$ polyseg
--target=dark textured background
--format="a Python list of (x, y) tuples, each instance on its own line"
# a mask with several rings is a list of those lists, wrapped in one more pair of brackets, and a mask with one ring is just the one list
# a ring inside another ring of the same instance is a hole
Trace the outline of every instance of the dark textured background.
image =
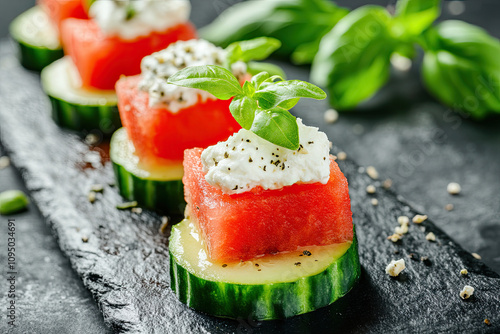
[[(410, 73), (403, 83), (399, 77), (394, 77), (392, 89), (387, 90), (388, 94), (398, 93), (398, 103), (385, 104), (376, 111), (372, 108), (362, 113), (342, 115), (338, 123), (331, 125), (323, 124), (321, 112), (307, 113), (308, 108), (315, 109), (319, 107), (304, 103), (299, 106), (300, 115), (307, 123), (317, 125), (327, 132), (336, 145), (342, 148), (352, 158), (362, 165), (374, 165), (383, 177), (390, 177), (394, 182), (393, 188), (418, 210), (428, 214), (435, 223), (468, 250), (478, 252), (493, 269), (500, 273), (500, 201), (498, 193), (499, 187), (500, 164), (498, 160), (500, 149), (499, 120), (482, 123), (476, 123), (458, 117), (433, 101), (420, 86), (417, 74)], [(104, 331), (102, 318), (89, 293), (82, 285), (79, 277), (71, 270), (69, 262), (61, 253), (48, 227), (44, 223), (33, 205), (28, 213), (16, 216), (18, 231), (20, 277), (18, 288), (22, 302), (20, 312), (20, 332), (41, 333), (46, 332), (65, 333), (70, 331), (96, 333)], [(464, 1), (467, 11), (458, 17), (487, 28), (493, 35), (500, 37), (500, 28), (495, 22), (500, 6), (491, 1)], [(200, 26), (208, 22), (221, 8), (235, 1), (207, 1), (193, 9), (193, 19)], [(0, 190), (22, 187), (21, 182), (12, 169), (0, 171)], [(8, 4), (2, 1), (0, 13), (2, 25), (10, 20), (4, 16), (20, 10), (22, 5), (30, 6), (30, 1), (18, 1)], [(452, 181), (460, 182), (463, 189), (462, 195), (454, 198), (447, 194), (446, 185)], [(291, 78), (307, 78), (307, 68), (297, 69), (290, 67), (287, 72)], [(455, 203), (455, 210), (449, 213), (443, 209), (446, 203)], [(350, 2), (349, 7), (354, 7), (363, 2)], [(453, 17), (445, 10), (445, 17)], [(383, 93), (378, 98), (385, 101)], [(3, 26), (0, 33), (6, 34)], [(5, 243), (2, 237), (0, 245)], [(443, 134), (437, 138), (436, 133)], [(11, 5), (20, 6), (15, 9)], [(0, 47), (5, 48), (5, 42)]]

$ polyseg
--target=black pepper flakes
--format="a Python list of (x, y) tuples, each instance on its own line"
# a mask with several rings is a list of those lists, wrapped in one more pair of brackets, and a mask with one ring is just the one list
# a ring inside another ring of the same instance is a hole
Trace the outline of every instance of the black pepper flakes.
[(310, 144), (310, 145), (315, 143), (313, 141), (309, 141), (308, 144)]
[(253, 162), (252, 158), (250, 156), (249, 159), (249, 163)]
[(257, 263), (253, 264), (257, 267), (259, 267), (259, 264)]
[(232, 190), (234, 191), (238, 189), (238, 185), (236, 185)]
[(222, 264), (223, 269), (224, 268), (227, 267), (227, 264)]
[(228, 171), (232, 170), (228, 167), (228, 169), (227, 167)]
[(301, 262), (297, 262), (293, 264), (296, 266), (300, 266), (301, 264)]
[(266, 171), (266, 166), (267, 168), (266, 164), (263, 168), (264, 171)]
[(263, 270), (259, 268), (258, 271), (259, 271)]
[(304, 249), (303, 254), (307, 256), (311, 256), (312, 254), (310, 251), (306, 250), (305, 250)]
[(214, 158), (213, 158), (215, 166), (218, 166), (218, 161)]
[(252, 142), (248, 139), (245, 141), (248, 143)]

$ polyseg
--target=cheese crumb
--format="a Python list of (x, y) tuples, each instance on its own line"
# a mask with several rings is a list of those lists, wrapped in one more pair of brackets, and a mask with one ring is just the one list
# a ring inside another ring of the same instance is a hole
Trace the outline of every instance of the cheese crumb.
[(391, 179), (387, 179), (383, 181), (383, 184), (382, 184), (385, 189), (390, 189), (392, 186), (392, 181)]
[(473, 257), (479, 260), (483, 259), (482, 258), (479, 254), (475, 253), (471, 253)]
[(367, 173), (372, 179), (377, 180), (379, 177), (378, 171), (372, 166), (368, 166), (366, 170)]
[(460, 273), (462, 276), (466, 276), (468, 273), (467, 269), (462, 269), (460, 272)]
[(461, 192), (461, 188), (460, 184), (456, 183), (457, 182), (453, 182), (448, 184), (447, 189), (448, 193), (452, 195), (457, 195)]
[(374, 198), (371, 199), (371, 203), (373, 206), (377, 206), (379, 203), (378, 199)]
[(3, 157), (0, 157), (0, 170), (1, 170), (9, 166), (10, 165), (10, 161), (9, 157), (5, 156), (1, 156)]
[(446, 210), (448, 211), (452, 211), (454, 209), (454, 205), (452, 204), (447, 204), (445, 207)]
[(436, 239), (435, 234), (433, 232), (429, 232), (426, 236), (426, 238), (425, 236), (426, 240), (431, 241), (435, 241)]
[(373, 194), (377, 191), (376, 190), (375, 186), (371, 185), (369, 185), (368, 187), (367, 185), (366, 192), (369, 194)]
[(338, 153), (337, 156), (339, 160), (342, 160), (340, 161), (346, 160), (347, 156), (348, 155), (344, 152), (342, 151)]
[(390, 240), (395, 243), (396, 242), (400, 240), (401, 240), (402, 236), (401, 234), (396, 233), (392, 235), (387, 238), (389, 240)]
[(332, 109), (328, 109), (330, 110), (325, 111), (324, 116), (324, 121), (329, 124), (331, 124), (335, 123), (338, 119), (339, 118), (339, 114), (336, 110)]
[(399, 216), (397, 219), (397, 220), (400, 225), (409, 224), (410, 220), (409, 221), (409, 217), (405, 216)]
[(468, 285), (466, 285), (460, 293), (460, 297), (465, 300), (466, 299), (470, 298), (473, 294), (474, 292), (474, 288)]
[(413, 222), (414, 223), (419, 224), (423, 222), (428, 219), (427, 215), (415, 215), (412, 220)]
[(408, 233), (409, 228), (408, 224), (402, 224), (402, 225), (395, 228), (395, 233), (403, 235), (404, 234)]
[(393, 260), (387, 265), (386, 270), (385, 268), (386, 273), (393, 277), (396, 277), (406, 268), (404, 259), (401, 259), (396, 261), (394, 260)]

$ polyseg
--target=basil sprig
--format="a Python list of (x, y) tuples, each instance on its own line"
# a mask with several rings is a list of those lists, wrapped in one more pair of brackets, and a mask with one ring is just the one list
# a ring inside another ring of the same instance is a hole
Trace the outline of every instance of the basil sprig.
[(222, 100), (227, 100), (234, 97), (230, 105), (231, 114), (242, 127), (253, 132), (260, 137), (276, 145), (293, 150), (299, 149), (299, 136), (296, 118), (288, 111), (297, 103), (300, 98), (311, 98), (320, 100), (326, 98), (325, 92), (313, 84), (297, 80), (285, 81), (282, 77), (263, 72), (254, 76), (250, 82), (246, 81), (242, 88), (236, 77), (224, 67), (209, 65), (188, 67), (171, 76), (168, 80), (169, 83), (179, 86), (204, 90)]
[(282, 42), (282, 46), (277, 52), (278, 56), (291, 57), (295, 62), (310, 63), (318, 49), (321, 38), (344, 16), (348, 13), (347, 9), (338, 7), (329, 1), (321, 0), (280, 0), (278, 1), (247, 1), (236, 4), (225, 11), (211, 24), (200, 30), (200, 35), (213, 43), (224, 47), (235, 41), (264, 36), (276, 38)]
[(500, 113), (500, 41), (490, 36), (482, 29), (461, 21), (445, 21), (425, 32), (425, 54), (423, 64), (423, 76), (425, 85), (434, 96), (446, 104), (456, 109), (464, 110), (477, 119), (481, 119), (487, 116), (492, 111)]
[(500, 113), (500, 42), (479, 28), (461, 21), (445, 21), (435, 26), (431, 26), (440, 13), (440, 0), (398, 0), (395, 16), (391, 16), (385, 8), (374, 6), (364, 6), (353, 11), (346, 16), (322, 39), (319, 50), (313, 62), (311, 81), (328, 88), (331, 104), (338, 109), (345, 110), (353, 109), (360, 103), (375, 94), (388, 80), (390, 72), (390, 62), (392, 55), (399, 54), (408, 58), (416, 57), (415, 46), (420, 46), (424, 52), (422, 73), (426, 87), (438, 100), (477, 119), (482, 119), (493, 112)]

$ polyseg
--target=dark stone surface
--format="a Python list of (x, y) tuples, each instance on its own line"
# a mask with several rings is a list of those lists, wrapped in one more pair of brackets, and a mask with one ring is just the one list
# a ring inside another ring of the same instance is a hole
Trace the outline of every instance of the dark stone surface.
[[(350, 182), (353, 210), (359, 238), (363, 274), (360, 284), (349, 294), (331, 307), (284, 321), (257, 323), (249, 319), (229, 321), (202, 315), (184, 307), (170, 293), (165, 238), (158, 234), (159, 217), (149, 213), (139, 215), (114, 210), (114, 206), (121, 201), (114, 188), (108, 188), (93, 206), (86, 202), (87, 191), (93, 183), (106, 183), (112, 180), (111, 166), (100, 166), (97, 150), (91, 152), (78, 138), (61, 131), (48, 118), (48, 104), (39, 87), (38, 77), (19, 68), (7, 43), (0, 43), (0, 138), (7, 149), (44, 217), (48, 222), (69, 262), (62, 257), (32, 206), (28, 213), (16, 216), (21, 248), (18, 255), (22, 270), (19, 285), (21, 326), (14, 331), (31, 333), (104, 332), (102, 319), (87, 292), (78, 281), (80, 277), (95, 299), (110, 329), (117, 332), (290, 332), (295, 333), (343, 331), (348, 332), (500, 332), (500, 277), (458, 246), (431, 223), (423, 223), (427, 230), (436, 233), (438, 243), (427, 242), (422, 231), (413, 224), (401, 244), (393, 244), (385, 239), (397, 224), (395, 219), (402, 212), (412, 215), (415, 211), (398, 200), (394, 193), (378, 188), (379, 207), (372, 207), (363, 188), (371, 182), (352, 161), (339, 163)], [(400, 81), (395, 77), (388, 92), (399, 97), (389, 104), (373, 102), (360, 113), (342, 115), (338, 123), (328, 126), (321, 121), (326, 104), (305, 102), (298, 106), (296, 113), (308, 123), (320, 126), (338, 146), (363, 165), (375, 165), (383, 178), (390, 177), (394, 182), (394, 190), (419, 211), (428, 214), (433, 222), (470, 251), (478, 252), (491, 267), (500, 272), (499, 222), (500, 202), (498, 194), (500, 169), (498, 120), (483, 124), (457, 118), (426, 95), (413, 72), (410, 80)], [(495, 24), (499, 5), (490, 0), (466, 2), (467, 12), (460, 17), (485, 27), (496, 36), (500, 36), (499, 26)], [(193, 9), (193, 19), (201, 26), (234, 0), (200, 1)], [(389, 260), (405, 257), (408, 268), (400, 279), (389, 279), (383, 271)], [(460, 182), (464, 191), (459, 197), (452, 197), (446, 193), (446, 184), (452, 181)], [(477, 288), (474, 297), (463, 302), (457, 294), (466, 283)], [(307, 78), (307, 69), (288, 66), (287, 71), (291, 78)], [(1, 171), (0, 190), (11, 184), (11, 172)], [(430, 266), (407, 258), (410, 253), (430, 257)], [(463, 266), (469, 270), (468, 278), (460, 277), (459, 271)], [(442, 206), (454, 202), (455, 210), (447, 213)], [(91, 161), (98, 169), (81, 169)], [(482, 321), (488, 317), (493, 325), (488, 327)], [(5, 283), (2, 279), (0, 286), (4, 297)], [(0, 332), (4, 332), (5, 323), (2, 319)], [(358, 2), (349, 2), (349, 7), (358, 6)], [(2, 252), (0, 262), (5, 264), (5, 256)], [(377, 99), (387, 102), (382, 93)], [(82, 242), (82, 237), (89, 237), (88, 243)]]
[[(60, 247), (97, 302), (109, 327), (116, 332), (194, 333), (205, 332), (285, 332), (290, 333), (323, 332), (335, 327), (347, 332), (373, 332), (434, 330), (435, 331), (496, 332), (500, 331), (500, 277), (461, 248), (430, 222), (422, 224), (426, 232), (433, 231), (437, 237), (437, 243), (425, 241), (425, 234), (417, 225), (412, 225), (409, 233), (400, 244), (393, 244), (386, 239), (397, 224), (396, 217), (401, 214), (414, 215), (415, 211), (397, 199), (396, 195), (379, 187), (376, 197), (381, 204), (374, 207), (365, 191), (367, 185), (374, 182), (363, 173), (359, 173), (357, 165), (350, 161), (340, 162), (340, 166), (349, 179), (354, 217), (360, 244), (360, 257), (363, 270), (362, 279), (358, 286), (342, 300), (330, 307), (285, 321), (257, 323), (248, 318), (235, 321), (218, 319), (195, 312), (178, 302), (169, 288), (167, 238), (159, 234), (160, 217), (148, 212), (138, 214), (116, 210), (114, 206), (122, 201), (114, 188), (107, 186), (94, 205), (88, 202), (86, 196), (91, 185), (97, 183), (107, 184), (114, 181), (109, 163), (102, 166), (98, 149), (90, 150), (79, 138), (58, 129), (49, 118), (47, 101), (40, 89), (37, 76), (22, 70), (10, 52), (0, 56), (0, 75), (10, 80), (0, 82), (0, 127), (3, 145), (21, 174), (32, 197), (57, 236)], [(385, 265), (392, 259), (405, 258), (408, 267), (399, 279), (391, 279), (384, 272)], [(476, 294), (469, 300), (463, 302), (457, 294), (466, 283), (476, 288)], [(297, 110), (303, 117), (321, 110), (321, 104), (311, 104)], [(431, 266), (408, 259), (410, 252), (430, 257)], [(463, 268), (470, 270), (467, 278), (461, 277), (459, 271)], [(59, 310), (52, 319), (65, 316), (67, 312)], [(482, 321), (488, 317), (493, 325), (488, 327)], [(95, 168), (82, 168), (91, 165)]]

